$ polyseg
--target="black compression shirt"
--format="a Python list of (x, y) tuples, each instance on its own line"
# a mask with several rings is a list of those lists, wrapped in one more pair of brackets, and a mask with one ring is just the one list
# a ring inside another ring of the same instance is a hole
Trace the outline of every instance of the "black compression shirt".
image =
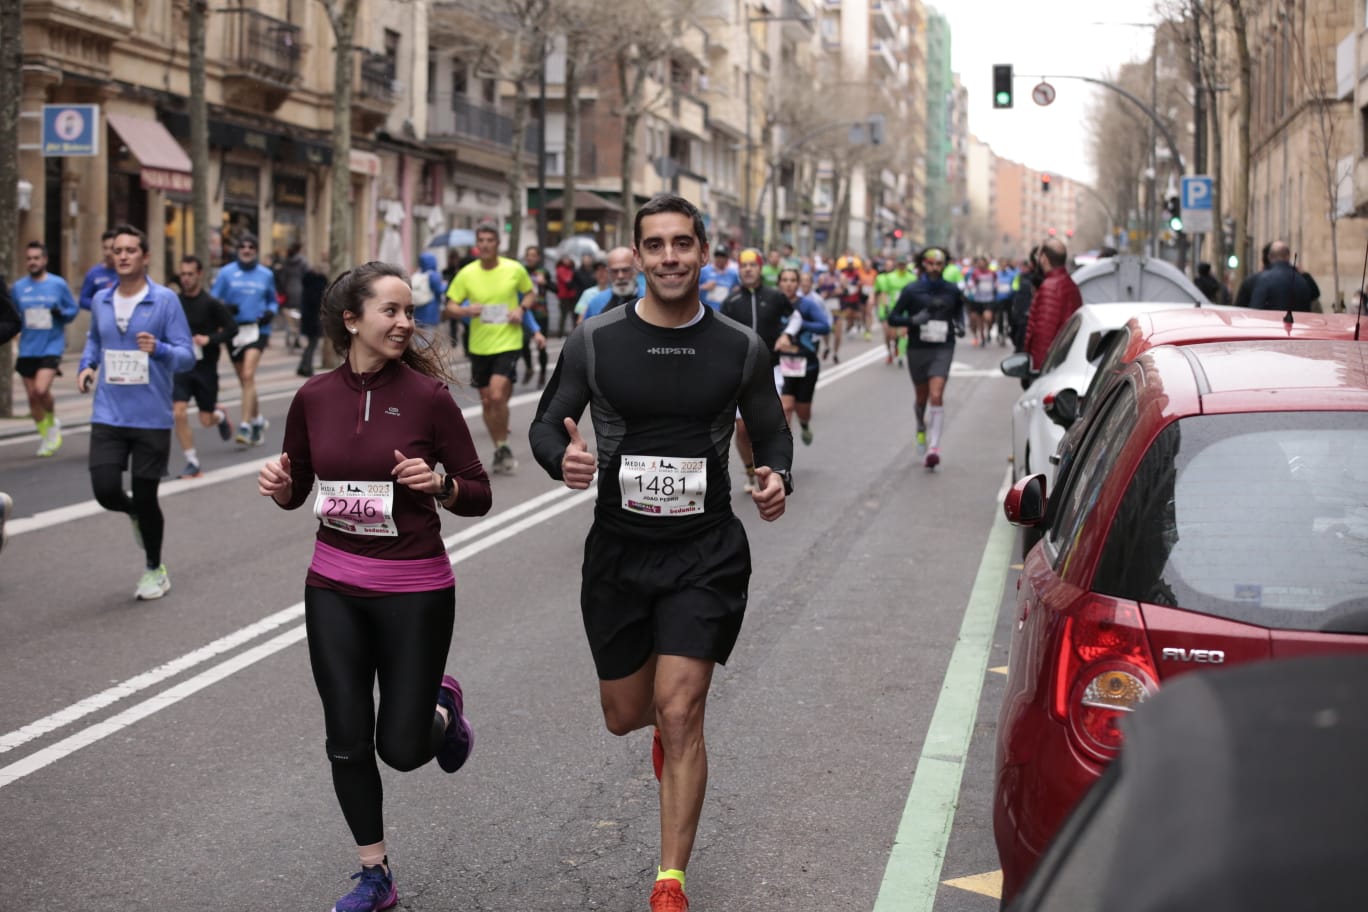
[(774, 347), (794, 309), (794, 304), (776, 288), (764, 286), (754, 289), (736, 286), (722, 304), (719, 312), (744, 325), (754, 329), (765, 345), (771, 366), (779, 364), (779, 356)]
[[(793, 444), (775, 388), (768, 352), (754, 332), (706, 307), (699, 322), (681, 329), (652, 326), (637, 316), (636, 305), (627, 305), (600, 315), (576, 328), (565, 344), (553, 376), (542, 397), (529, 434), (534, 455), (553, 479), (562, 479), (561, 462), (570, 438), (562, 423), (567, 416), (579, 422), (586, 404), (590, 406), (597, 444), (598, 490), (596, 521), (609, 531), (657, 540), (684, 538), (715, 526), (732, 516), (727, 460), (738, 406), (753, 441), (756, 463), (781, 471), (791, 468)], [(685, 469), (690, 460), (699, 464), (706, 480), (706, 495), (700, 499), (677, 495), (670, 468)], [(627, 471), (628, 492), (618, 483), (624, 455), (663, 461), (658, 471)], [(651, 512), (653, 504), (664, 502), (662, 512)]]

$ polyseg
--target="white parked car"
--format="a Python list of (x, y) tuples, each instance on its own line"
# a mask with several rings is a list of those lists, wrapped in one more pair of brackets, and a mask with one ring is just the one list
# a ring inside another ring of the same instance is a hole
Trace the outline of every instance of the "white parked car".
[[(1084, 304), (1066, 322), (1048, 352), (1039, 372), (1012, 408), (1012, 460), (1014, 481), (1038, 472), (1047, 475), (1047, 489), (1053, 485), (1055, 468), (1052, 459), (1066, 430), (1050, 416), (1055, 409), (1077, 409), (1078, 398), (1087, 390), (1112, 333), (1122, 331), (1131, 317), (1141, 313), (1198, 306), (1191, 303), (1125, 301), (1121, 302)], [(1002, 361), (1002, 371), (1009, 376), (1023, 378), (1028, 376), (1029, 356), (1021, 352)]]

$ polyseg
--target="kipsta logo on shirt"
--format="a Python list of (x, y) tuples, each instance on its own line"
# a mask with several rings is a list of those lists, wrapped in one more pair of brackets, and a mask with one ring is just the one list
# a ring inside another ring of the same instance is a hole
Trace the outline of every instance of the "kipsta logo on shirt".
[(400, 410), (395, 406), (390, 406), (385, 410), (385, 414), (388, 415), (398, 417), (400, 416)]

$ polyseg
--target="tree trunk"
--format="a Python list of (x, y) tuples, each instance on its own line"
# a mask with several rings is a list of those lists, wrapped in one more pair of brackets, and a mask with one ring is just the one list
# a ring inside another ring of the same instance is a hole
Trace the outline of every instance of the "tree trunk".
[[(0, 3), (0, 84), (8, 88), (0, 94), (0, 213), (4, 214), (0, 219), (0, 281), (10, 281), (16, 263), (17, 241), (17, 199), (19, 120), (23, 81), (22, 64), (23, 52), (21, 2)], [(0, 344), (0, 416), (13, 417), (13, 344)]]
[[(189, 4), (189, 90), (190, 152), (192, 167), (192, 208), (193, 226), (192, 249), (208, 269), (215, 265), (210, 262), (210, 248), (208, 110), (206, 95), (205, 42), (207, 3), (203, 0), (192, 0)], [(174, 268), (172, 264), (168, 264), (168, 269)]]
[(640, 105), (645, 75), (645, 63), (632, 56), (632, 50), (622, 50), (618, 56), (619, 86), (623, 96), (622, 101), (623, 134), (621, 144), (621, 181), (620, 186), (622, 211), (619, 222), (617, 245), (625, 245), (630, 243), (635, 206), (632, 174), (636, 153), (636, 133), (642, 115)]
[(838, 256), (845, 250), (848, 244), (849, 198), (850, 179), (848, 175), (842, 175), (843, 168), (838, 163), (836, 170), (838, 177), (835, 197), (833, 201), (833, 220), (831, 235), (832, 243), (831, 252), (833, 257)]
[(573, 29), (566, 35), (565, 69), (564, 84), (565, 112), (561, 230), (561, 239), (570, 238), (574, 233), (574, 225), (577, 214), (574, 197), (576, 191), (578, 163), (579, 101), (579, 56), (582, 52), (582, 39), (578, 31)]
[(1234, 231), (1236, 250), (1240, 259), (1235, 278), (1237, 288), (1249, 271), (1249, 260), (1254, 254), (1248, 222), (1252, 157), (1251, 132), (1252, 106), (1252, 62), (1244, 0), (1229, 0), (1239, 69), (1239, 106), (1237, 110), (1238, 173), (1235, 182), (1233, 203), (1235, 227)]
[[(354, 71), (353, 46), (358, 0), (340, 0), (336, 3), (326, 2), (325, 6), (334, 34), (336, 47), (335, 52), (333, 111), (329, 262), (330, 274), (335, 277), (350, 268), (353, 256), (352, 221), (354, 207), (351, 198), (350, 158), (352, 146), (351, 117)], [(365, 208), (365, 201), (357, 201), (357, 205)]]
[[(510, 214), (506, 256), (517, 259), (521, 242), (522, 219), (526, 208), (526, 185), (523, 153), (526, 147), (526, 131), (528, 120), (528, 96), (525, 80), (519, 78), (513, 80), (515, 89), (512, 119), (512, 134), (511, 165), (506, 176), (506, 184), (510, 199)], [(525, 57), (523, 36), (520, 32), (515, 39), (512, 53), (518, 73), (525, 72)]]

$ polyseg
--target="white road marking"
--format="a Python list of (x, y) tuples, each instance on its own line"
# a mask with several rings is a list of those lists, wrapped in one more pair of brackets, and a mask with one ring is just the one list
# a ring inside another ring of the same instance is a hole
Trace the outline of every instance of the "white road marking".
[[(1, 789), (189, 696), (302, 640), (306, 633), (302, 623), (129, 708), (0, 769)], [(269, 631), (299, 619), (304, 614), (302, 601), (240, 630), (5, 735), (0, 736), (0, 754), (9, 751), (211, 659)], [(473, 537), (480, 540), (452, 553), (451, 562), (453, 566), (581, 504), (595, 499), (596, 488), (576, 492), (559, 486), (444, 539), (444, 546), (449, 549)], [(170, 485), (164, 493), (178, 493), (258, 471), (256, 463), (230, 467)], [(830, 371), (821, 386), (835, 381), (878, 360), (882, 352), (874, 349)], [(24, 532), (79, 518), (73, 515), (62, 519), (49, 518), (42, 526), (31, 516)], [(511, 405), (540, 398), (539, 392), (512, 397)], [(463, 410), (463, 415), (470, 420), (481, 413), (478, 406)], [(46, 517), (85, 506), (75, 505), (39, 515)], [(10, 533), (24, 519), (10, 522)]]
[[(0, 789), (8, 785), (185, 698), (304, 639), (306, 626), (301, 624), (204, 671), (105, 720), (94, 723), (52, 745), (0, 769)], [(108, 690), (0, 738), (6, 751), (203, 661), (232, 647), (225, 646), (211, 653), (210, 648), (232, 638), (238, 644), (276, 626), (298, 619), (305, 612), (302, 601), (267, 619)], [(455, 542), (480, 535), (480, 540), (455, 552), (450, 559), (453, 566), (595, 497), (594, 490), (575, 492), (561, 486), (453, 536), (446, 541)], [(488, 527), (558, 499), (564, 499), (487, 535)]]

